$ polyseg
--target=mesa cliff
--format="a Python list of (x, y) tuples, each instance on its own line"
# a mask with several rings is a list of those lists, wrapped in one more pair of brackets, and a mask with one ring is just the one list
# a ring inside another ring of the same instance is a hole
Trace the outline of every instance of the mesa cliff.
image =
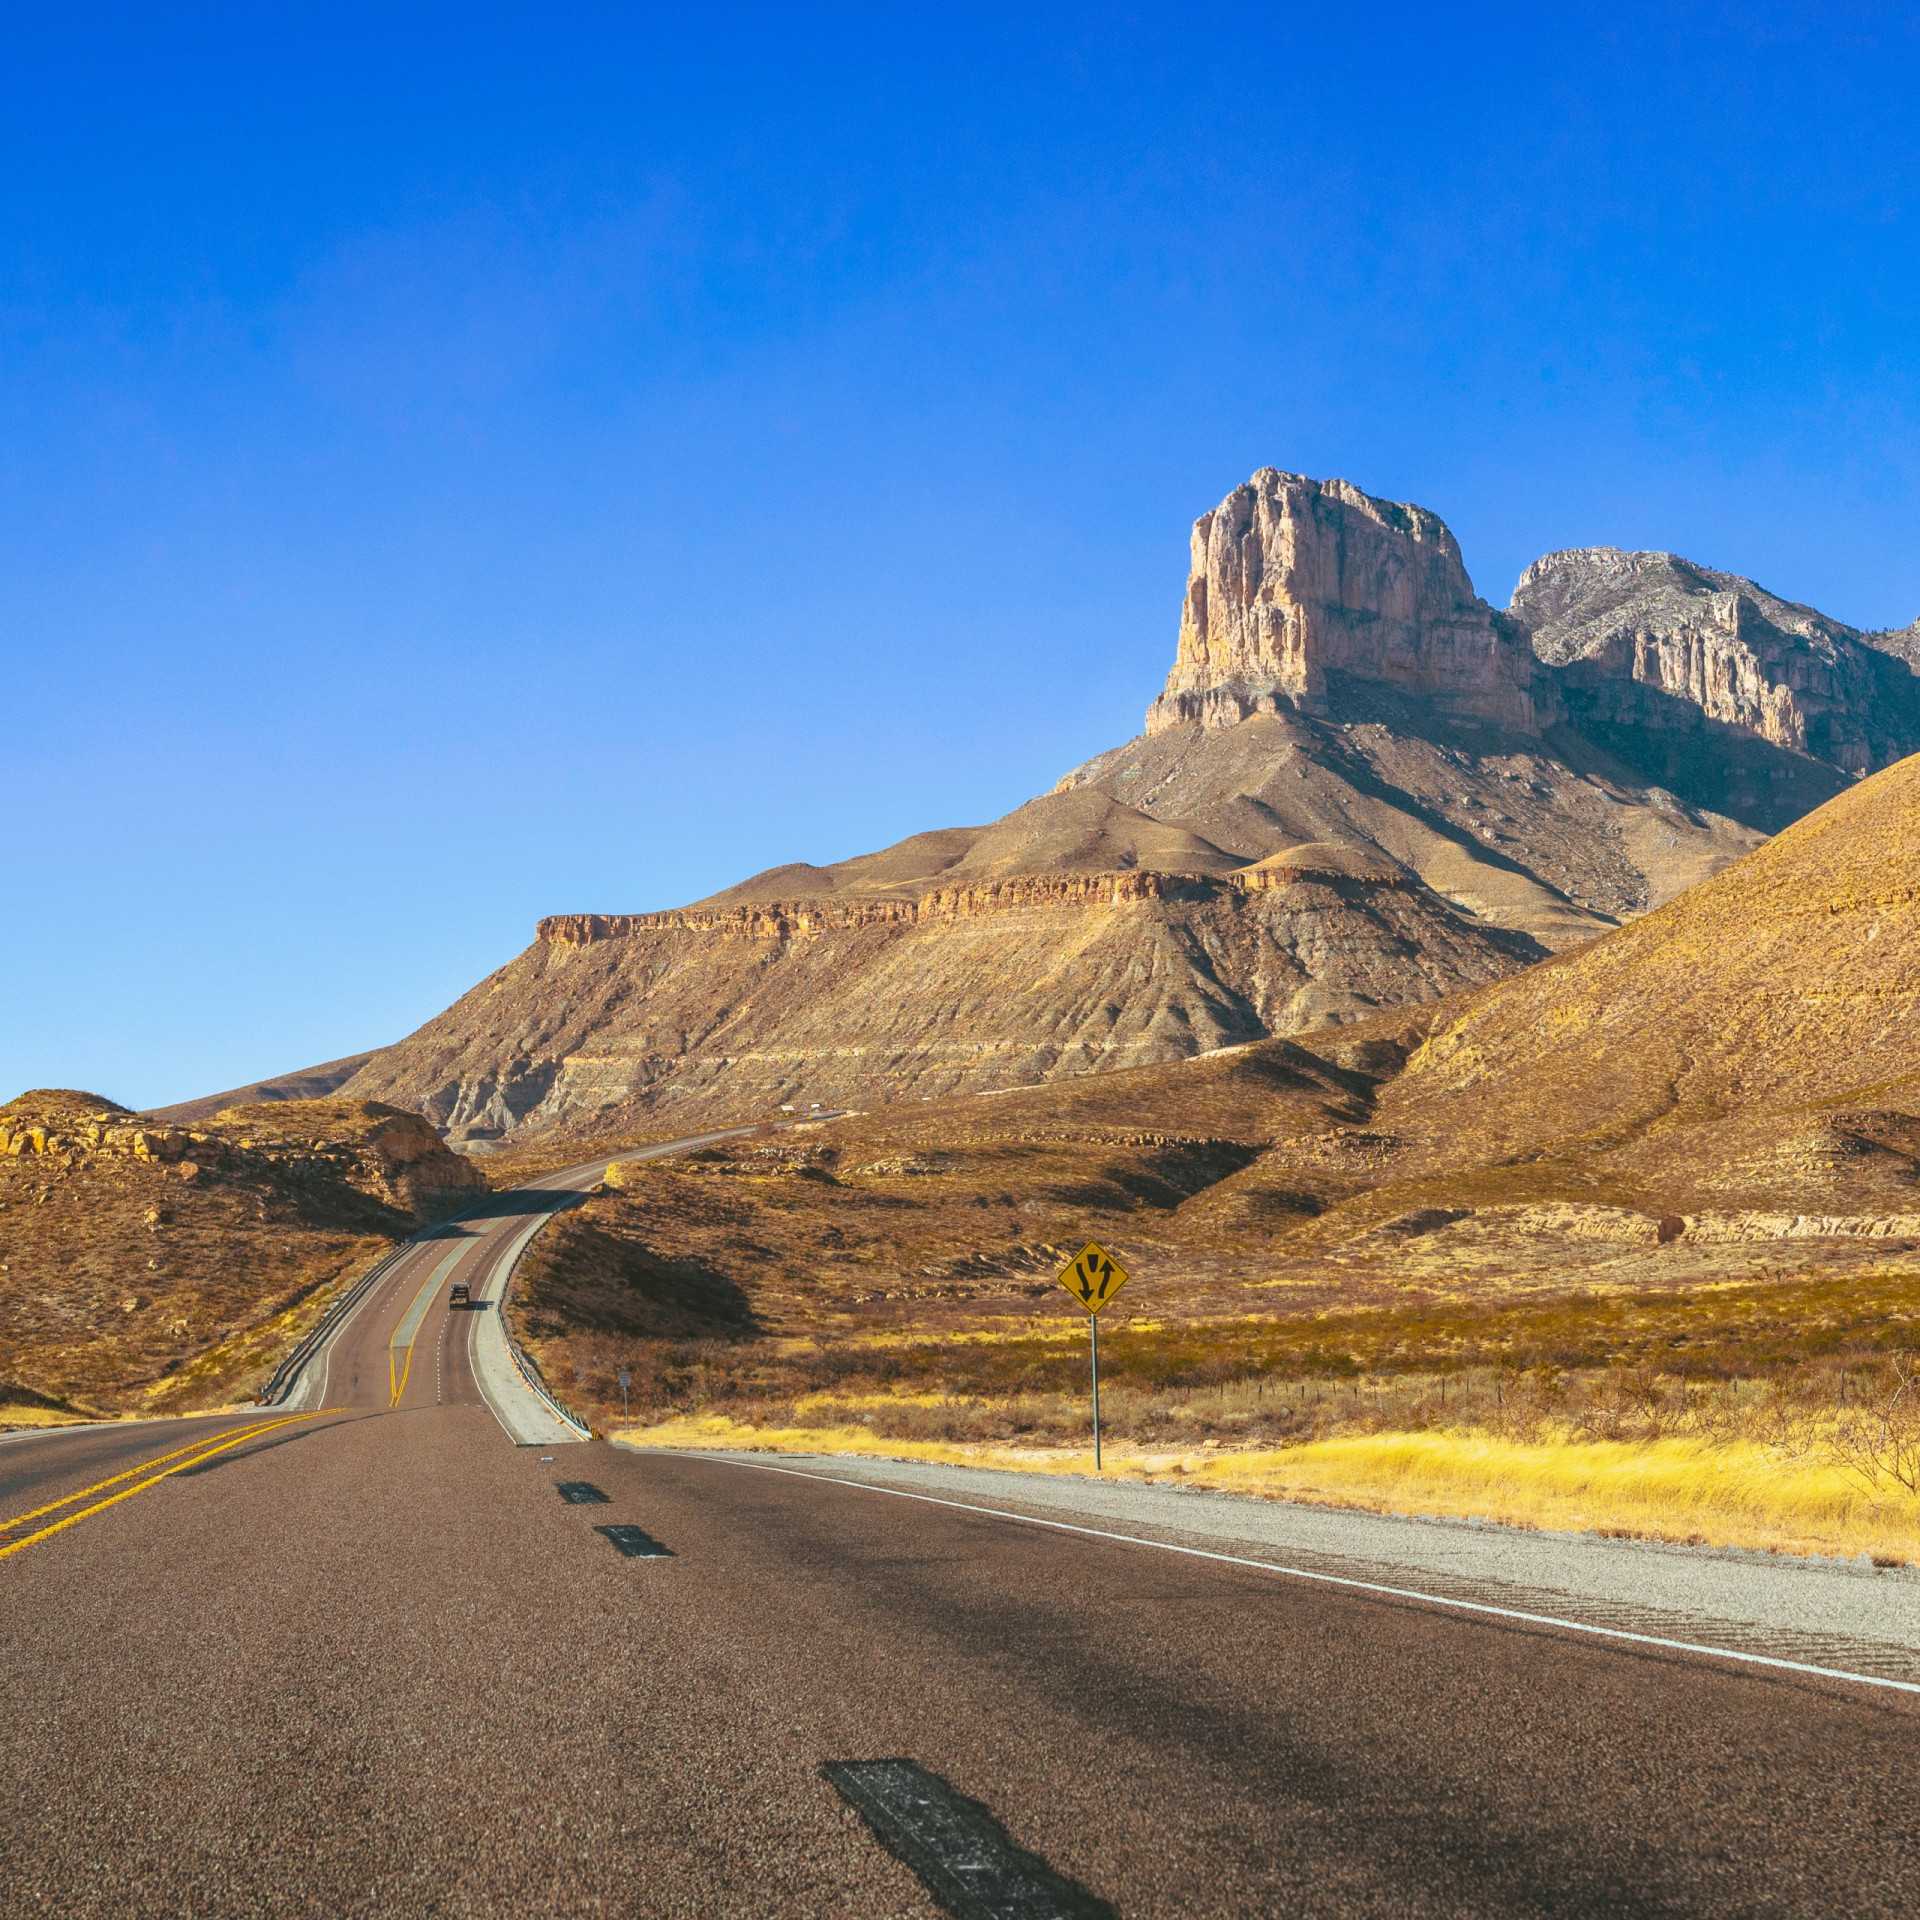
[(1773, 832), (1857, 779), (1920, 749), (1920, 625), (1868, 634), (1735, 576), (1668, 554), (1601, 547), (1549, 553), (1525, 571), (1504, 613), (1478, 598), (1450, 530), (1426, 508), (1368, 497), (1348, 483), (1264, 469), (1195, 523), (1176, 659), (1165, 689), (1147, 710), (1146, 737), (1193, 723), (1225, 731), (1260, 713), (1365, 718), (1369, 694), (1400, 693), (1434, 716), (1486, 721), (1513, 732), (1556, 741), (1571, 733), (1691, 803)]
[(861, 1105), (1014, 1086), (1190, 1054), (1278, 1032), (1312, 1028), (1501, 977), (1544, 953), (1526, 935), (1474, 924), (1403, 872), (1349, 872), (1314, 858), (1251, 879), (1145, 872), (1018, 879), (904, 901), (770, 902), (655, 915), (554, 917), (530, 949), (355, 1079), (353, 1090), (379, 1085), (464, 1141), (536, 1130), (633, 1129), (637, 1118), (658, 1115), (664, 1125), (761, 1116), (782, 1104)]
[(1544, 715), (1535, 691), (1541, 676), (1523, 629), (1477, 598), (1452, 533), (1437, 516), (1420, 507), (1374, 499), (1341, 479), (1320, 482), (1267, 467), (1195, 523), (1175, 666), (1146, 720), (1149, 735), (1196, 720), (1215, 730), (1285, 706), (1304, 713), (1330, 712), (1329, 674), (1340, 673), (1422, 697), (1441, 715), (1488, 720), (1522, 732), (1537, 732)]

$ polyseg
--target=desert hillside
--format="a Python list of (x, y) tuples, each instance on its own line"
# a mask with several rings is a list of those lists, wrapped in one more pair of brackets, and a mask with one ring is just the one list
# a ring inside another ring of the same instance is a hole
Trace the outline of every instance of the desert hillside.
[(1901, 636), (1864, 634), (1742, 579), (1668, 556), (1597, 548), (1551, 554), (1528, 571), (1505, 611), (1478, 598), (1447, 526), (1428, 510), (1266, 468), (1196, 523), (1174, 663), (1142, 735), (1079, 766), (1046, 793), (989, 825), (931, 830), (869, 856), (777, 867), (676, 912), (551, 915), (531, 947), (414, 1035), (366, 1060), (344, 1091), (418, 1108), (467, 1148), (756, 1117), (781, 1105), (865, 1106), (1036, 1084), (1356, 1021), (1468, 991), (1656, 910), (1920, 741), (1920, 692)]
[(1891, 1363), (1920, 1345), (1920, 1076), (1913, 1062), (1920, 871), (1920, 756), (1864, 781), (1713, 880), (1593, 944), (1447, 1001), (1338, 1028), (1007, 1093), (893, 1107), (620, 1173), (535, 1250), (518, 1306), (524, 1334), (585, 1403), (604, 1413), (618, 1369), (634, 1374), (645, 1420), (673, 1434), (720, 1439), (865, 1427), (901, 1442), (1067, 1444), (1084, 1430), (1082, 1320), (1051, 1275), (1089, 1237), (1115, 1251), (1136, 1276), (1101, 1334), (1119, 1435), (1137, 1446), (1316, 1444), (1332, 1435), (1459, 1428), (1521, 1440), (1659, 1442), (1664, 1434), (1751, 1448), (1756, 1467), (1846, 1455), (1900, 1387)]
[(374, 1049), (301, 1070), (168, 1107), (145, 1110), (143, 1117), (176, 1127), (191, 1126), (213, 1118), (222, 1111), (269, 1102), (319, 1100), (330, 1096), (374, 1057)]
[(232, 1399), (256, 1386), (339, 1281), (352, 1276), (424, 1221), (453, 1210), (483, 1186), (477, 1173), (416, 1116), (361, 1100), (282, 1101), (228, 1110), (193, 1129), (158, 1127), (91, 1093), (42, 1089), (0, 1106), (0, 1406), (64, 1405), (108, 1411), (173, 1412)]
[(1920, 1200), (1902, 1143), (1919, 1123), (1905, 1114), (1920, 1088), (1920, 755), (1856, 785), (1728, 870), (1644, 919), (1499, 988), (1456, 1019), (1445, 1020), (1413, 1059), (1389, 1101), (1395, 1122), (1447, 1157), (1579, 1156), (1673, 1184), (1697, 1176), (1697, 1193), (1787, 1191), (1804, 1206)]

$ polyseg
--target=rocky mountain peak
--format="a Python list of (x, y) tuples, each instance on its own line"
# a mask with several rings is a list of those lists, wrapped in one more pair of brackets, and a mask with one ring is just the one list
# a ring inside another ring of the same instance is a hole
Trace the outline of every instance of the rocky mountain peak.
[[(827, 865), (791, 859), (683, 909), (550, 915), (529, 949), (411, 1037), (367, 1059), (339, 1093), (416, 1108), (466, 1146), (549, 1133), (761, 1116), (784, 1105), (860, 1106), (1030, 1085), (1365, 1019), (1485, 984), (1656, 910), (1851, 786), (1860, 771), (1920, 746), (1919, 633), (1870, 635), (1676, 555), (1599, 548), (1550, 554), (1526, 572), (1508, 612), (1478, 599), (1448, 526), (1429, 510), (1268, 467), (1195, 522), (1177, 658), (1143, 735), (1086, 760), (1047, 792), (986, 825), (943, 827)], [(332, 1088), (336, 1063), (256, 1090)]]
[(1722, 730), (1801, 755), (1858, 778), (1920, 748), (1920, 684), (1888, 636), (1870, 637), (1807, 606), (1783, 600), (1749, 579), (1704, 567), (1673, 554), (1602, 547), (1551, 553), (1522, 575), (1508, 610), (1541, 660), (1556, 670), (1567, 718), (1610, 743), (1630, 732), (1645, 744)]
[(1330, 674), (1383, 683), (1425, 699), (1441, 713), (1536, 733), (1544, 718), (1535, 700), (1536, 665), (1522, 632), (1476, 596), (1454, 536), (1438, 516), (1419, 506), (1374, 498), (1343, 480), (1320, 481), (1266, 467), (1195, 522), (1176, 663), (1146, 719), (1149, 735), (1197, 720), (1211, 730), (1231, 726), (1258, 712), (1327, 713)]
[(1882, 652), (1905, 661), (1910, 669), (1920, 674), (1920, 617), (1908, 626), (1897, 630), (1882, 630), (1863, 633), (1860, 637), (1864, 643)]

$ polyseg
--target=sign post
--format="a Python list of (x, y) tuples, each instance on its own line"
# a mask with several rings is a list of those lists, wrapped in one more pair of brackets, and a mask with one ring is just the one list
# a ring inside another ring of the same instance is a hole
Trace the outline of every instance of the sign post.
[(1096, 1243), (1091, 1242), (1057, 1276), (1058, 1282), (1088, 1311), (1090, 1324), (1093, 1428), (1096, 1473), (1102, 1468), (1098, 1386), (1098, 1356), (1097, 1317), (1131, 1277)]
[(627, 1417), (628, 1401), (628, 1391), (631, 1380), (631, 1374), (629, 1370), (621, 1370), (619, 1374), (619, 1383), (622, 1395), (623, 1420)]

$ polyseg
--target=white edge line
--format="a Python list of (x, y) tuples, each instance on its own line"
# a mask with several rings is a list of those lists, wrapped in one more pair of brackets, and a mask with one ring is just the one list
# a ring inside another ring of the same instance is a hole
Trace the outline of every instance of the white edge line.
[(1292, 1567), (976, 1505), (869, 1483), (725, 1456), (678, 1449), (644, 1449), (616, 1441), (629, 1450), (656, 1452), (672, 1457), (698, 1459), (914, 1500), (1033, 1526), (1164, 1551), (1283, 1576), (1605, 1638), (1920, 1695), (1920, 1684), (1618, 1629)]
[[(524, 1229), (511, 1229), (479, 1281), (483, 1297), (497, 1275), (501, 1285), (498, 1299), (486, 1302), (503, 1316), (498, 1323), (510, 1367), (541, 1412), (584, 1442), (592, 1440), (592, 1429), (564, 1412), (529, 1379), (504, 1322), (505, 1295), (520, 1257), (556, 1215), (552, 1212), (532, 1219)], [(532, 1191), (557, 1194), (584, 1193), (604, 1180), (612, 1165), (621, 1162), (650, 1160), (758, 1131), (757, 1126), (744, 1126), (674, 1139), (603, 1160), (591, 1160), (528, 1182), (523, 1188), (498, 1191)], [(474, 1359), (479, 1323), (473, 1320), (468, 1327), (467, 1364), (485, 1404), (515, 1446), (554, 1443), (520, 1441), (489, 1393)]]

